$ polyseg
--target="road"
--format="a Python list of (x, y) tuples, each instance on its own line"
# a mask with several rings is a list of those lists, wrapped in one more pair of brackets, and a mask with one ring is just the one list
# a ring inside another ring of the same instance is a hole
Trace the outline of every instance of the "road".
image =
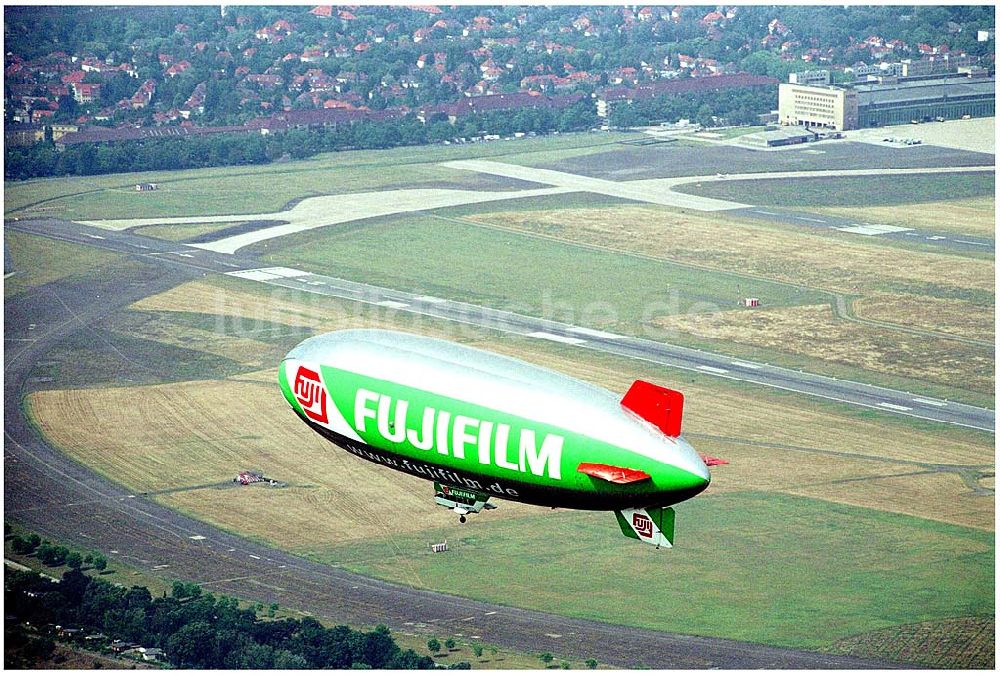
[(388, 310), (443, 319), (490, 330), (497, 330), (633, 358), (722, 378), (750, 383), (865, 408), (990, 432), (995, 430), (995, 411), (988, 409), (867, 384), (808, 373), (638, 337), (626, 336), (491, 308), (419, 295), (286, 268), (276, 268), (269, 272), (251, 257), (221, 253), (140, 236), (127, 231), (109, 231), (57, 219), (33, 219), (7, 222), (8, 228), (138, 256), (146, 260), (156, 260), (164, 265), (210, 273), (228, 274), (275, 286), (384, 307)]
[(129, 304), (210, 272), (209, 264), (233, 263), (142, 238), (99, 235), (71, 224), (50, 221), (46, 224), (15, 224), (12, 228), (48, 231), (48, 236), (81, 241), (132, 254), (141, 265), (120, 274), (115, 269), (88, 286), (72, 279), (39, 286), (5, 303), (4, 517), (47, 537), (79, 547), (99, 549), (135, 568), (154, 574), (197, 581), (211, 591), (284, 606), (354, 626), (384, 623), (397, 632), (462, 636), (528, 653), (548, 652), (571, 659), (595, 659), (617, 667), (702, 668), (883, 668), (899, 665), (719, 639), (678, 635), (569, 618), (464, 599), (374, 580), (309, 561), (240, 538), (168, 509), (102, 477), (51, 448), (38, 434), (21, 407), (35, 365), (50, 358), (48, 353), (62, 341), (89, 328)]

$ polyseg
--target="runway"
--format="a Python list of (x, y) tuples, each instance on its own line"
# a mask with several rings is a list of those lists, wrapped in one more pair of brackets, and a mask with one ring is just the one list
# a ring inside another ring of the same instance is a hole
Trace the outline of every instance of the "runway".
[(127, 265), (113, 265), (101, 279), (85, 287), (73, 279), (42, 285), (5, 302), (5, 459), (4, 495), (5, 517), (49, 538), (84, 549), (96, 548), (140, 570), (199, 582), (211, 591), (283, 606), (355, 626), (384, 623), (397, 632), (462, 636), (529, 653), (548, 651), (561, 657), (596, 660), (619, 667), (688, 668), (885, 668), (899, 665), (726, 640), (671, 634), (569, 618), (474, 601), (374, 580), (316, 563), (239, 538), (165, 508), (102, 477), (51, 448), (37, 433), (20, 407), (34, 366), (62, 341), (89, 328), (128, 304), (216, 270), (214, 266), (246, 265), (204, 251), (197, 255), (186, 248), (123, 233), (121, 237), (97, 233), (70, 223), (49, 221), (35, 224), (15, 223), (9, 227), (133, 254)]
[(8, 222), (5, 226), (12, 229), (132, 255), (170, 267), (237, 276), (274, 287), (285, 288), (382, 307), (389, 311), (446, 320), (485, 330), (496, 330), (632, 358), (721, 378), (749, 383), (864, 408), (989, 432), (995, 430), (995, 411), (988, 409), (853, 381), (844, 380), (684, 347), (646, 338), (621, 335), (503, 310), (409, 293), (288, 268), (263, 268), (253, 258), (217, 252), (136, 235), (128, 231), (111, 231), (54, 219), (35, 219)]

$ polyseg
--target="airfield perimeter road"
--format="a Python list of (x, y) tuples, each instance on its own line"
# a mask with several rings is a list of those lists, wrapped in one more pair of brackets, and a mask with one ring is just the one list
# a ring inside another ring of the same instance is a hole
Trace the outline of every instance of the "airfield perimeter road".
[[(692, 668), (885, 668), (899, 665), (719, 639), (662, 633), (489, 604), (382, 582), (313, 562), (251, 542), (165, 508), (102, 477), (50, 447), (29, 421), (21, 406), (35, 365), (48, 359), (50, 351), (68, 337), (87, 332), (102, 319), (140, 299), (206, 274), (205, 259), (158, 255), (156, 240), (99, 240), (93, 232), (81, 237), (108, 244), (104, 248), (137, 251), (142, 266), (123, 277), (111, 271), (101, 280), (85, 286), (72, 278), (37, 287), (5, 302), (5, 390), (4, 497), (5, 517), (46, 537), (80, 547), (98, 549), (136, 568), (153, 574), (197, 581), (210, 591), (280, 605), (352, 625), (388, 624), (393, 631), (471, 637), (509, 649), (535, 653), (544, 651), (575, 660), (590, 658), (619, 667)], [(57, 224), (57, 230), (81, 233), (70, 224)], [(177, 257), (176, 264), (156, 264)]]
[(220, 253), (132, 234), (128, 231), (112, 231), (56, 219), (33, 219), (6, 222), (7, 228), (133, 255), (173, 267), (244, 277), (274, 286), (379, 306), (387, 310), (443, 319), (477, 327), (514, 333), (648, 361), (713, 376), (756, 384), (842, 403), (990, 432), (995, 432), (995, 414), (993, 410), (830, 377), (822, 376), (646, 339), (614, 334), (485, 307), (423, 296), (330, 277), (281, 268), (274, 274), (255, 272), (262, 268), (252, 257)]

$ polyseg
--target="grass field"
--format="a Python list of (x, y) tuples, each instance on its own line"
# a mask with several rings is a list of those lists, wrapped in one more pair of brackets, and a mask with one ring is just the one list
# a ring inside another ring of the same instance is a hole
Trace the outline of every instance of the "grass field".
[[(505, 231), (523, 232), (552, 241), (568, 241), (750, 276), (741, 286), (744, 295), (760, 297), (766, 306), (772, 305), (757, 279), (775, 279), (860, 297), (855, 306), (857, 316), (935, 333), (923, 336), (835, 319), (828, 308), (776, 308), (774, 312), (704, 314), (705, 310), (653, 319), (655, 324), (671, 329), (666, 339), (733, 354), (860, 380), (870, 380), (864, 369), (872, 365), (887, 386), (910, 389), (920, 382), (946, 386), (938, 395), (990, 405), (980, 394), (992, 394), (993, 351), (988, 347), (994, 338), (994, 262), (939, 252), (921, 252), (883, 246), (876, 241), (795, 231), (772, 224), (750, 223), (719, 215), (689, 214), (651, 207), (631, 205), (603, 208), (532, 211), (488, 211), (480, 206), (480, 214), (468, 213), (463, 218)], [(981, 345), (966, 345), (934, 334), (947, 334), (981, 341)], [(844, 350), (828, 350), (839, 341)]]
[[(371, 221), (330, 232), (313, 231), (285, 238), (264, 259), (271, 263), (291, 265), (323, 274), (334, 269), (338, 276), (403, 290), (415, 291), (592, 326), (642, 334), (647, 323), (658, 316), (733, 307), (740, 288), (747, 288), (751, 281), (734, 273), (706, 271), (633, 256), (579, 247), (571, 243), (554, 242), (429, 216), (409, 216)], [(760, 281), (754, 285), (779, 305), (819, 302), (824, 296), (788, 285)]]
[[(465, 340), (623, 391), (634, 378), (644, 377), (683, 389), (686, 395), (685, 430), (700, 452), (727, 458), (732, 464), (717, 469), (710, 492), (680, 508), (678, 548), (666, 553), (628, 545), (606, 514), (545, 510), (503, 501), (501, 508), (464, 526), (432, 503), (426, 482), (383, 470), (335, 448), (297, 422), (278, 393), (273, 369), (240, 373), (220, 379), (141, 386), (35, 392), (29, 399), (30, 413), (46, 436), (74, 457), (169, 506), (227, 528), (316, 559), (413, 584), (516, 605), (678, 631), (810, 647), (828, 645), (841, 638), (896, 625), (975, 614), (992, 602), (992, 496), (972, 496), (948, 467), (994, 464), (991, 436), (881, 416), (873, 419), (795, 397), (521, 338), (483, 334)], [(219, 333), (213, 352), (227, 354), (244, 340), (256, 340), (278, 351), (299, 340), (298, 332), (357, 326), (409, 326), (390, 315), (357, 312), (301, 294), (261, 295), (256, 284), (235, 279), (196, 281), (139, 302), (132, 312), (145, 319), (120, 324), (141, 340), (179, 342), (193, 329)], [(613, 582), (627, 568), (629, 587), (644, 593), (623, 595), (619, 584), (583, 597), (569, 593), (582, 574)], [(250, 466), (289, 484), (286, 488), (232, 486), (233, 472)], [(454, 577), (454, 570), (503, 559), (495, 575)], [(454, 547), (448, 558), (425, 555), (426, 543), (445, 536)], [(396, 511), (372, 512), (371, 495), (390, 496)], [(573, 543), (574, 566), (565, 566), (568, 542)], [(444, 333), (443, 325), (429, 323), (424, 332)], [(942, 482), (927, 482), (930, 470), (940, 474)], [(669, 565), (671, 584), (663, 584), (664, 565)]]
[[(463, 594), (511, 605), (683, 633), (715, 635), (763, 643), (819, 648), (847, 635), (907, 623), (914, 618), (934, 619), (993, 612), (993, 535), (909, 517), (801, 498), (751, 492), (707, 497), (679, 507), (676, 548), (668, 553), (624, 547), (608, 514), (559, 512), (513, 521), (479, 519), (473, 529), (454, 526), (329, 550), (320, 558), (356, 571), (442, 591), (456, 591), (455, 571), (478, 568), (485, 561), (504, 561), (487, 575), (462, 576)], [(447, 557), (424, 553), (426, 543), (447, 536), (452, 548)], [(602, 581), (579, 594), (579, 579)], [(642, 590), (641, 595), (622, 594), (622, 586)]]
[[(279, 210), (290, 201), (313, 195), (358, 192), (441, 181), (452, 187), (503, 189), (504, 182), (472, 173), (438, 166), (438, 162), (461, 159), (516, 156), (526, 153), (543, 160), (550, 153), (559, 154), (593, 146), (604, 146), (628, 135), (580, 133), (458, 146), (424, 146), (375, 151), (324, 154), (308, 160), (250, 167), (229, 167), (171, 172), (157, 172), (5, 182), (4, 215), (30, 216), (47, 215), (70, 219), (101, 219), (191, 215), (220, 215), (236, 213), (265, 213)], [(158, 191), (139, 193), (134, 190), (134, 185), (141, 182), (157, 182)]]
[(121, 258), (118, 254), (102, 251), (94, 248), (71, 244), (19, 232), (4, 230), (4, 244), (12, 261), (14, 274), (4, 281), (4, 298), (17, 295), (30, 288), (75, 275), (112, 262)]
[(677, 186), (678, 191), (714, 198), (762, 206), (811, 207), (878, 207), (955, 199), (990, 197), (995, 191), (995, 174), (991, 172), (975, 173), (920, 175), (894, 175), (854, 177), (823, 177), (807, 178), (717, 181)]
[(716, 341), (721, 344), (733, 343), (786, 352), (891, 376), (899, 376), (938, 383), (957, 389), (967, 389), (988, 395), (994, 391), (992, 351), (982, 347), (934, 337), (915, 338), (912, 334), (837, 319), (828, 304), (787, 308), (762, 308), (753, 312), (732, 312), (689, 314), (657, 319), (657, 324), (665, 329)]
[(887, 207), (834, 207), (810, 208), (811, 211), (850, 218), (860, 221), (886, 224), (919, 229), (982, 237), (995, 237), (996, 224), (995, 211), (995, 196), (990, 195), (963, 199), (946, 199), (939, 202), (921, 203), (919, 208), (901, 209), (895, 206)]

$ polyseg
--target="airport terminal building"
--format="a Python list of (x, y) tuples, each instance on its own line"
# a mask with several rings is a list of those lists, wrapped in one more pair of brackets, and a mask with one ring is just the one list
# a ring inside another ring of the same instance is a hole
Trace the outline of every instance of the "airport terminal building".
[(797, 125), (841, 131), (860, 128), (908, 123), (913, 120), (956, 119), (966, 116), (985, 117), (995, 115), (995, 77), (974, 78), (963, 75), (942, 77), (917, 78), (889, 83), (863, 84), (842, 87), (818, 85), (814, 86), (791, 83), (779, 85), (779, 123), (783, 125)]

